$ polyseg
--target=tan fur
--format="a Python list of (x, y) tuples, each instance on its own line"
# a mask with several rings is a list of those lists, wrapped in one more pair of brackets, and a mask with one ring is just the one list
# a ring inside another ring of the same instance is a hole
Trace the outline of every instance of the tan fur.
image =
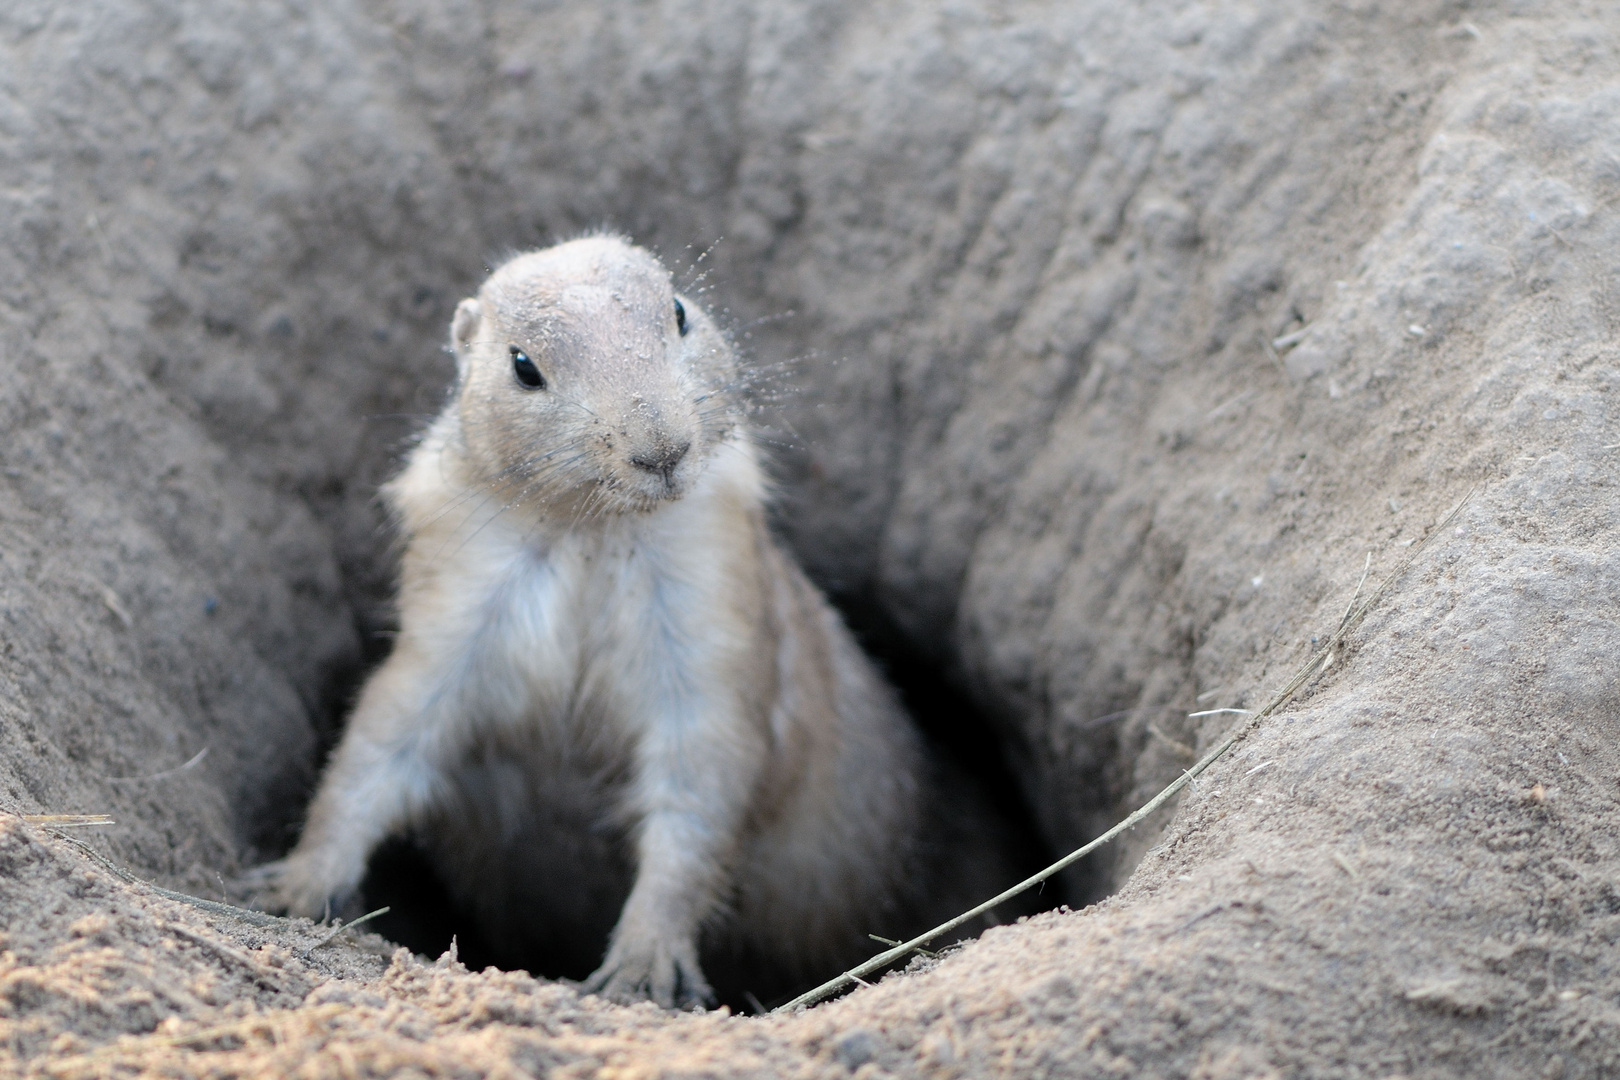
[[(614, 237), (590, 237), (511, 259), (457, 310), (451, 337), (461, 374), (456, 395), (385, 492), (406, 537), (399, 602), (401, 631), (392, 655), (368, 682), (322, 781), (298, 847), (268, 873), (289, 911), (315, 916), (355, 894), (375, 845), (408, 826), (426, 833), (458, 893), (500, 918), (563, 919), (569, 889), (583, 897), (627, 895), (590, 987), (622, 1000), (647, 997), (666, 1005), (710, 998), (698, 955), (702, 936), (801, 971), (843, 960), (867, 930), (888, 928), (924, 885), (922, 835), (939, 817), (930, 801), (933, 774), (914, 731), (835, 613), (766, 530), (766, 489), (737, 394), (737, 364), (725, 338), (692, 299), (682, 296), (688, 332), (678, 331), (670, 274), (649, 254)], [(543, 373), (544, 389), (525, 389), (513, 374), (515, 346)], [(501, 847), (503, 835), (534, 840), (521, 851)]]

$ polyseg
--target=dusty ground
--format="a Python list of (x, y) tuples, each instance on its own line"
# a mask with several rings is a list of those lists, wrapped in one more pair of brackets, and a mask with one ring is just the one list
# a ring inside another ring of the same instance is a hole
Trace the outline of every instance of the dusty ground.
[(983, 711), (1050, 846), (1076, 845), (1156, 791), (1232, 720), (1278, 685), (1337, 621), (1369, 556), (1375, 580), (1465, 492), (1475, 497), (1310, 690), (1207, 774), (1175, 810), (1066, 883), (1073, 902), (1116, 889), (1096, 905), (1003, 928), (934, 965), (796, 1017), (679, 1016), (605, 1006), (554, 983), (380, 956), (313, 930), (205, 914), (114, 878), (75, 846), (12, 821), (0, 834), (4, 1067), (50, 1075), (722, 1075), (1596, 1077), (1620, 1072), (1620, 890), (1615, 519), (1616, 203), (1620, 201), (1620, 32), (1601, 4), (976, 3), (326, 4), (109, 0), (0, 7), (0, 523), (0, 809), (114, 814), (116, 827), (77, 835), (119, 866), (196, 895), (282, 846), (358, 671), (386, 647), (388, 558), (371, 493), (449, 375), (438, 345), (452, 306), (500, 252), (608, 222), (655, 246), (705, 288), (771, 379), (785, 534), (873, 640), (921, 658)]

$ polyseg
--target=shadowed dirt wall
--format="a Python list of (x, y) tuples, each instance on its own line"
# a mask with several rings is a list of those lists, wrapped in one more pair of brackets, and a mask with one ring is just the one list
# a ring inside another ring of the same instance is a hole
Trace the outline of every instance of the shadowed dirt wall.
[[(283, 845), (355, 673), (385, 645), (388, 562), (373, 491), (451, 374), (439, 346), (451, 308), (500, 254), (603, 225), (625, 230), (704, 285), (762, 366), (790, 359), (776, 416), (784, 534), (861, 623), (948, 673), (991, 719), (1050, 845), (1077, 844), (1159, 789), (1233, 720), (1186, 712), (1255, 706), (1333, 628), (1370, 554), (1375, 578), (1470, 488), (1474, 501), (1311, 690), (1073, 888), (1124, 887), (1099, 907), (1003, 929), (936, 967), (794, 1020), (688, 1020), (591, 1006), (592, 1043), (519, 1009), (486, 1042), (490, 1069), (527, 1038), (584, 1067), (612, 1060), (723, 1073), (1583, 1076), (1609, 1072), (1620, 1006), (1615, 669), (1615, 309), (1620, 98), (1613, 17), (1583, 4), (592, 4), (8, 3), (0, 16), (0, 645), (0, 798), (16, 811), (111, 811), (120, 822), (95, 842), (116, 860), (195, 892)], [(37, 1023), (92, 1044), (158, 1023), (69, 1009)], [(16, 872), (7, 905), (48, 912), (73, 875)], [(66, 914), (12, 935), (17, 964), (49, 970)], [(520, 993), (446, 968), (455, 995)], [(223, 1007), (200, 995), (170, 1011), (201, 1024)], [(454, 1009), (423, 1021), (424, 1047), (461, 1022)], [(16, 842), (38, 868), (82, 857)], [(400, 972), (366, 994), (427, 994)], [(282, 987), (253, 1007), (296, 1005), (304, 990)]]

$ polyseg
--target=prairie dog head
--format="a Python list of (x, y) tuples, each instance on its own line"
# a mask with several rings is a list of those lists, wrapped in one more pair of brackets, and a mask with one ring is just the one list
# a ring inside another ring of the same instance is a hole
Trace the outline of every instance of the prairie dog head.
[(737, 436), (738, 413), (730, 387), (736, 382), (735, 360), (725, 337), (695, 302), (675, 293), (670, 274), (651, 254), (617, 237), (595, 235), (515, 257), (496, 269), (475, 297), (460, 302), (452, 322), (451, 339), (460, 374), (456, 403), (464, 445), (482, 479), (509, 500), (547, 512), (622, 513), (650, 510), (689, 491), (721, 443)]

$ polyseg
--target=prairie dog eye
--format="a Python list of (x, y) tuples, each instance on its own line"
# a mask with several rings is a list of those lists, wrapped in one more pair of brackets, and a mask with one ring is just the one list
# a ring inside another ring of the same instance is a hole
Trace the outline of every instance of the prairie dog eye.
[(527, 389), (544, 389), (546, 384), (544, 377), (534, 363), (520, 347), (511, 344), (509, 351), (512, 357), (514, 374), (520, 385)]
[(681, 302), (678, 298), (674, 300), (674, 310), (677, 328), (680, 335), (685, 336), (688, 332), (688, 324), (685, 309)]

